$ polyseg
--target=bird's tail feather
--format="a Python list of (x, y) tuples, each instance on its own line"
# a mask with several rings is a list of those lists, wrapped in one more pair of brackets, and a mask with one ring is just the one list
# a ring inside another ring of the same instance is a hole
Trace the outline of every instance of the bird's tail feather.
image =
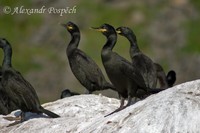
[(50, 111), (45, 109), (42, 107), (41, 106), (41, 111), (46, 114), (50, 117), (52, 118), (56, 118), (60, 117), (60, 116)]

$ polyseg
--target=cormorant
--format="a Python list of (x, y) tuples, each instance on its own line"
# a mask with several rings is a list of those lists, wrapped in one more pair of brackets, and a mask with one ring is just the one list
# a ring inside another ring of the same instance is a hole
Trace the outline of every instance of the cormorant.
[[(134, 65), (139, 68), (140, 68), (139, 71), (144, 79), (145, 81), (146, 86), (150, 88), (154, 88), (155, 90), (155, 92), (152, 91), (153, 94), (163, 90), (169, 87), (168, 83), (167, 78), (163, 69), (161, 65), (158, 64), (153, 62), (152, 60), (141, 52), (137, 44), (137, 40), (135, 35), (133, 31), (130, 28), (126, 27), (118, 27), (116, 30), (117, 33), (125, 37), (129, 40), (130, 44), (130, 51), (129, 51), (132, 61), (133, 65)], [(137, 93), (140, 98), (143, 98), (149, 95), (150, 94), (148, 94), (142, 90), (138, 90), (138, 92)], [(160, 88), (155, 89), (157, 82), (157, 78), (159, 79), (160, 87)], [(170, 74), (169, 78), (171, 76)]]
[(70, 97), (75, 95), (79, 95), (81, 94), (74, 92), (72, 92), (68, 89), (66, 89), (61, 92), (61, 97), (60, 98), (62, 99), (66, 97)]
[(156, 68), (153, 61), (147, 56), (141, 52), (137, 44), (137, 40), (135, 35), (131, 29), (127, 27), (120, 27), (116, 29), (116, 32), (120, 35), (124, 36), (125, 37), (129, 40), (130, 44), (130, 55), (132, 60), (132, 64), (139, 69), (138, 69), (145, 81), (146, 86), (150, 88), (155, 88), (157, 83), (157, 75)]
[(98, 90), (111, 89), (115, 90), (115, 87), (111, 84), (106, 81), (104, 76), (97, 64), (88, 56), (82, 51), (79, 49), (78, 48), (79, 43), (80, 39), (80, 32), (78, 26), (71, 22), (66, 23), (68, 24), (62, 24), (68, 31), (71, 35), (71, 40), (66, 50), (67, 55), (71, 69), (73, 73), (78, 80), (89, 92), (89, 94), (93, 92), (94, 91)]
[(172, 70), (170, 71), (169, 71), (167, 75), (167, 79), (168, 87), (172, 87), (174, 84), (176, 80), (176, 72)]
[[(137, 67), (133, 67), (134, 63), (133, 65), (124, 58), (115, 52), (112, 51), (116, 43), (117, 39), (117, 34), (115, 30), (111, 25), (107, 24), (104, 24), (98, 28), (92, 28), (97, 31), (102, 32), (105, 37), (106, 35), (107, 40), (105, 44), (102, 49), (101, 56), (104, 67), (109, 78), (112, 83), (116, 88), (116, 90), (120, 96), (121, 100), (121, 103), (119, 108), (113, 112), (108, 115), (110, 115), (123, 109), (131, 105), (132, 97), (138, 97), (136, 94), (138, 88), (145, 90), (143, 91), (148, 91), (147, 86), (146, 88), (145, 82)], [(128, 97), (128, 101), (126, 105), (124, 107), (124, 100)]]
[[(41, 113), (45, 113), (46, 114), (50, 117), (55, 118), (60, 117), (60, 116), (54, 113), (43, 108), (40, 104), (39, 99), (34, 89), (30, 83), (24, 79), (22, 75), (12, 67), (11, 63), (12, 53), (12, 49), (10, 44), (6, 39), (0, 38), (0, 48), (2, 48), (4, 53), (4, 57), (2, 67), (2, 78), (1, 82), (3, 87), (3, 90), (2, 90), (8, 97), (10, 99), (15, 103), (22, 112), (21, 113), (21, 121), (22, 123), (25, 119), (25, 112)], [(10, 119), (6, 118), (4, 119), (8, 119), (8, 120)]]

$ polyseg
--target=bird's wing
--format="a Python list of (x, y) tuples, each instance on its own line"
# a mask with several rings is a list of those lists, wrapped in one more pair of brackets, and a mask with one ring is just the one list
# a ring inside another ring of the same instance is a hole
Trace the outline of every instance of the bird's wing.
[(77, 59), (79, 66), (79, 67), (86, 77), (87, 79), (94, 83), (99, 82), (100, 79), (101, 81), (103, 77), (104, 78), (102, 73), (100, 69), (94, 61), (84, 53), (82, 51), (78, 51), (80, 52), (77, 52)]
[(125, 75), (131, 79), (139, 86), (143, 88), (146, 88), (145, 82), (142, 76), (138, 70), (138, 68), (134, 67), (131, 63), (126, 60), (122, 58), (121, 61), (121, 65), (120, 69), (124, 75)]
[(12, 96), (17, 96), (17, 99), (20, 99), (23, 103), (21, 104), (25, 104), (28, 109), (32, 109), (32, 107), (35, 107), (38, 102), (39, 104), (39, 100), (37, 95), (34, 89), (29, 82), (25, 80), (19, 72), (15, 71), (12, 71), (8, 70), (10, 71), (5, 71), (4, 75), (6, 75), (7, 79), (7, 83), (5, 88), (11, 90), (8, 92), (10, 92)]

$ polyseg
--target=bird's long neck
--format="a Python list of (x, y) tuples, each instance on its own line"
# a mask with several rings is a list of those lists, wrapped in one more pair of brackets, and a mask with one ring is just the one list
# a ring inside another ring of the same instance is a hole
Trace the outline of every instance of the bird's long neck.
[(117, 35), (109, 35), (111, 36), (107, 37), (107, 41), (103, 47), (103, 48), (101, 52), (101, 56), (103, 63), (110, 59), (110, 58), (109, 54), (113, 51), (112, 50), (114, 47), (116, 43), (117, 37)]
[(72, 33), (71, 36), (71, 40), (67, 48), (67, 54), (68, 56), (72, 53), (75, 48), (76, 50), (78, 46), (80, 41), (80, 33), (78, 32), (74, 32), (76, 33)]
[(107, 36), (107, 41), (103, 48), (103, 50), (111, 50), (111, 52), (114, 47), (116, 43), (117, 39), (117, 35), (113, 34), (111, 35), (108, 37)]
[(4, 53), (4, 57), (2, 66), (5, 67), (12, 67), (11, 61), (12, 57), (12, 49), (10, 45), (11, 44), (8, 44), (4, 46), (3, 49)]
[(128, 39), (130, 43), (130, 52), (129, 50), (130, 54), (130, 55), (134, 55), (140, 53), (140, 50), (137, 44), (137, 42), (136, 38), (133, 34), (129, 34), (125, 37)]

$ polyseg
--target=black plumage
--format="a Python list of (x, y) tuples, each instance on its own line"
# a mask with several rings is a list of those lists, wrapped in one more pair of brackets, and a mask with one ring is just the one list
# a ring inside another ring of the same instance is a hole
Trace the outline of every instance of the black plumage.
[(82, 51), (79, 49), (78, 48), (79, 42), (81, 37), (80, 34), (79, 28), (74, 23), (70, 22), (66, 23), (68, 24), (62, 24), (68, 31), (71, 35), (71, 40), (68, 45), (66, 51), (70, 66), (73, 73), (80, 83), (91, 93), (94, 91), (100, 90), (111, 89), (115, 89), (113, 85), (106, 81), (104, 76), (102, 72), (96, 63), (88, 56)]
[[(107, 24), (104, 24), (98, 28), (92, 28), (94, 29), (101, 32), (106, 36), (107, 40), (105, 44), (102, 49), (101, 55), (103, 64), (105, 68), (107, 74), (110, 80), (116, 88), (116, 90), (119, 94), (121, 97), (121, 103), (119, 108), (113, 112), (111, 114), (121, 110), (126, 107), (130, 105), (131, 105), (131, 100), (133, 97), (137, 97), (136, 93), (138, 88), (145, 90), (143, 91), (148, 91), (147, 86), (146, 88), (145, 82), (137, 67), (133, 67), (133, 65), (124, 58), (115, 52), (112, 51), (116, 43), (117, 39), (117, 34), (115, 30), (111, 25)], [(125, 98), (128, 98), (128, 103), (124, 107), (124, 102)]]
[(4, 88), (3, 87), (1, 83), (2, 77), (2, 68), (0, 65), (0, 114), (6, 115), (19, 108), (8, 98), (8, 97), (3, 91)]
[(172, 70), (170, 70), (167, 75), (167, 79), (168, 87), (172, 87), (174, 84), (176, 80), (176, 72)]
[(146, 86), (150, 88), (155, 88), (157, 83), (157, 75), (156, 68), (153, 61), (147, 56), (146, 55), (142, 53), (137, 44), (137, 40), (135, 35), (131, 29), (127, 27), (120, 27), (116, 29), (116, 32), (120, 35), (121, 35), (125, 37), (129, 40), (130, 44), (130, 50), (129, 52), (132, 60), (132, 64), (139, 69), (138, 69), (145, 81)]
[[(3, 94), (2, 90), (3, 88), (1, 82), (0, 83), (0, 114), (7, 115), (9, 111), (8, 110), (7, 105), (6, 107), (7, 100), (6, 96)], [(0, 82), (2, 78), (2, 69), (0, 65)]]
[[(135, 67), (139, 68), (139, 71), (144, 79), (145, 83), (148, 88), (152, 88), (151, 93), (154, 94), (159, 92), (169, 87), (167, 79), (167, 77), (161, 65), (158, 64), (153, 62), (151, 59), (141, 52), (137, 44), (137, 41), (136, 36), (132, 30), (130, 28), (126, 27), (118, 27), (116, 30), (117, 33), (125, 37), (129, 40), (130, 44), (130, 51), (129, 51), (131, 59), (132, 59), (132, 63)], [(142, 90), (138, 90), (137, 95), (141, 98), (147, 97), (149, 94), (147, 93)], [(157, 82), (157, 77), (159, 80), (160, 86), (159, 90), (157, 87), (156, 89)], [(169, 77), (173, 77), (171, 75), (171, 73)]]
[(60, 98), (62, 99), (66, 97), (72, 97), (70, 96), (81, 95), (79, 93), (73, 92), (68, 89), (66, 89), (62, 91), (61, 94)]
[(24, 79), (22, 75), (12, 67), (11, 63), (12, 53), (12, 49), (10, 43), (5, 39), (0, 38), (0, 48), (2, 48), (4, 52), (4, 57), (2, 67), (2, 78), (1, 82), (4, 89), (2, 90), (15, 104), (22, 112), (21, 115), (21, 121), (24, 121), (25, 113), (26, 112), (40, 113), (44, 113), (53, 118), (56, 118), (60, 116), (56, 114), (43, 108), (40, 104), (39, 99), (34, 89), (30, 83)]

